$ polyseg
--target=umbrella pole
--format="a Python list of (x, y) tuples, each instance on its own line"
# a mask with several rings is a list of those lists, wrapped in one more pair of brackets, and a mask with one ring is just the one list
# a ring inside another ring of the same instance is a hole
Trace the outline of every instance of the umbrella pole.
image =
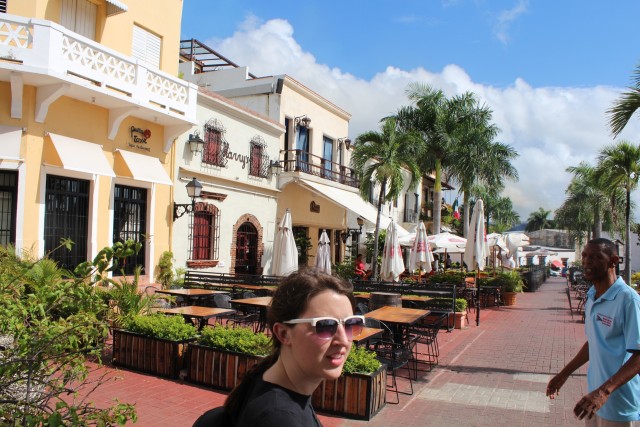
[(476, 303), (476, 325), (479, 326), (480, 322), (480, 299), (481, 301), (480, 294), (480, 289), (479, 274), (478, 269), (476, 269), (475, 276), (476, 290), (477, 294)]

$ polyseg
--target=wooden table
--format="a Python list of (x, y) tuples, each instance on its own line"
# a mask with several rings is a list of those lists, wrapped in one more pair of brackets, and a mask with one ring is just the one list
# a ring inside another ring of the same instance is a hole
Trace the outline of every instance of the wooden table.
[(196, 306), (186, 306), (169, 309), (163, 309), (158, 311), (167, 314), (182, 315), (187, 320), (193, 322), (198, 320), (198, 330), (202, 330), (210, 318), (233, 313), (236, 311), (232, 309), (216, 308)]
[(264, 286), (252, 285), (236, 283), (204, 283), (192, 282), (200, 285), (205, 286), (209, 286), (219, 288), (231, 289), (232, 291), (236, 289), (242, 289), (250, 291), (263, 291), (269, 293), (273, 293), (277, 287), (269, 285)]
[(416, 323), (423, 318), (430, 314), (430, 310), (426, 310), (391, 306), (385, 306), (365, 314), (365, 317), (372, 318), (389, 324), (394, 330), (395, 341), (399, 343), (402, 342), (402, 329), (410, 326)]
[(260, 314), (259, 324), (257, 330), (262, 331), (265, 329), (267, 320), (267, 309), (271, 302), (273, 297), (268, 296), (264, 297), (260, 297), (237, 299), (231, 300), (230, 303), (235, 306), (238, 305), (242, 305), (252, 307), (258, 307)]
[(200, 289), (181, 288), (177, 289), (156, 290), (156, 293), (168, 294), (170, 295), (182, 297), (187, 301), (187, 305), (192, 305), (199, 298), (207, 298), (212, 296), (216, 294), (228, 294), (227, 291), (212, 290), (204, 289)]
[(364, 327), (360, 334), (351, 338), (354, 344), (358, 345), (364, 342), (366, 343), (371, 339), (382, 335), (384, 331), (383, 329), (376, 328)]

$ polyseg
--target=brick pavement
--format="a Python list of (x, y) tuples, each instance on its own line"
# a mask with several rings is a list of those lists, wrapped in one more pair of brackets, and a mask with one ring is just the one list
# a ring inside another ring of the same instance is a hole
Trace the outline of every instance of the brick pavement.
[[(414, 396), (400, 396), (400, 405), (389, 404), (369, 422), (357, 421), (320, 415), (324, 427), (339, 426), (432, 426), (455, 425), (484, 426), (576, 426), (584, 424), (575, 419), (572, 413), (573, 405), (586, 390), (586, 369), (582, 368), (567, 381), (559, 397), (551, 401), (544, 396), (547, 380), (573, 357), (584, 341), (583, 324), (578, 321), (579, 315), (571, 319), (565, 292), (565, 279), (550, 277), (538, 292), (518, 294), (517, 306), (483, 310), (480, 327), (475, 326), (473, 310), (469, 315), (471, 323), (466, 329), (439, 333), (441, 354), (440, 365), (431, 372), (423, 374), (414, 385)], [(118, 379), (103, 385), (91, 396), (100, 406), (114, 398), (136, 404), (138, 415), (136, 426), (191, 426), (200, 413), (207, 409), (223, 404), (226, 394), (187, 384), (123, 370), (110, 370), (110, 374)]]

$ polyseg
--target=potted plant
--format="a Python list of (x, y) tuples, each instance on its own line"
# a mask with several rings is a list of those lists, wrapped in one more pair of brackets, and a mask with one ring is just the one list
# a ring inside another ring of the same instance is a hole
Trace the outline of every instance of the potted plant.
[(187, 381), (219, 389), (230, 390), (241, 381), (247, 371), (270, 352), (270, 338), (263, 333), (254, 333), (252, 329), (244, 327), (230, 328), (219, 325), (209, 328), (205, 328), (198, 337), (195, 343), (190, 344), (187, 351)]
[(187, 343), (193, 340), (197, 334), (197, 330), (192, 324), (187, 324), (181, 316), (170, 316), (158, 314), (144, 316), (137, 315), (127, 319), (121, 328), (113, 329), (113, 352), (112, 363), (116, 365), (169, 378), (177, 378), (183, 365), (183, 359)]
[[(427, 308), (433, 312), (438, 312), (440, 308), (445, 312), (452, 309), (452, 304), (454, 308), (453, 316), (448, 315), (443, 326), (449, 329), (450, 328), (461, 329), (464, 327), (464, 323), (467, 318), (467, 301), (463, 298), (456, 298), (454, 306), (452, 302), (452, 299), (447, 297), (436, 297), (429, 300), (426, 304)], [(441, 316), (439, 314), (435, 314), (426, 317), (426, 321), (430, 322)]]
[(516, 304), (516, 295), (524, 290), (524, 283), (522, 278), (518, 272), (512, 271), (508, 272), (500, 272), (493, 280), (493, 285), (500, 287), (503, 298), (504, 304), (508, 306)]
[(323, 381), (315, 391), (312, 397), (312, 405), (316, 410), (358, 419), (369, 420), (380, 411), (385, 404), (386, 390), (386, 367), (379, 362), (375, 353), (364, 348), (353, 346), (343, 367), (343, 373), (337, 380)]

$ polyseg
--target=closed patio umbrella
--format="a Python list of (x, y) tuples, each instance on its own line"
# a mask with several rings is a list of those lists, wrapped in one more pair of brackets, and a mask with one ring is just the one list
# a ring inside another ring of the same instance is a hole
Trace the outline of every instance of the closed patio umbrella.
[(272, 274), (278, 276), (285, 276), (297, 270), (298, 268), (298, 252), (293, 234), (291, 212), (287, 209), (278, 227), (274, 242), (274, 247), (272, 269)]
[(319, 270), (323, 271), (328, 274), (331, 274), (331, 262), (330, 245), (330, 241), (328, 236), (326, 230), (323, 230), (319, 240), (318, 245), (315, 262), (315, 267)]
[(427, 273), (431, 272), (432, 268), (431, 264), (434, 259), (429, 246), (425, 227), (423, 222), (420, 221), (409, 259), (409, 270), (412, 272), (418, 268), (427, 272)]
[[(464, 259), (468, 269), (480, 271), (484, 270), (486, 263), (486, 259), (488, 252), (485, 233), (484, 220), (484, 209), (482, 199), (478, 199), (475, 204), (471, 218), (470, 233), (465, 250)], [(480, 285), (476, 275), (477, 292), (476, 319), (477, 326), (479, 325), (480, 317)]]
[(380, 275), (383, 280), (394, 281), (398, 281), (400, 274), (405, 270), (404, 262), (402, 256), (402, 250), (398, 241), (397, 224), (393, 220), (389, 225), (387, 229), (381, 264), (381, 271)]

